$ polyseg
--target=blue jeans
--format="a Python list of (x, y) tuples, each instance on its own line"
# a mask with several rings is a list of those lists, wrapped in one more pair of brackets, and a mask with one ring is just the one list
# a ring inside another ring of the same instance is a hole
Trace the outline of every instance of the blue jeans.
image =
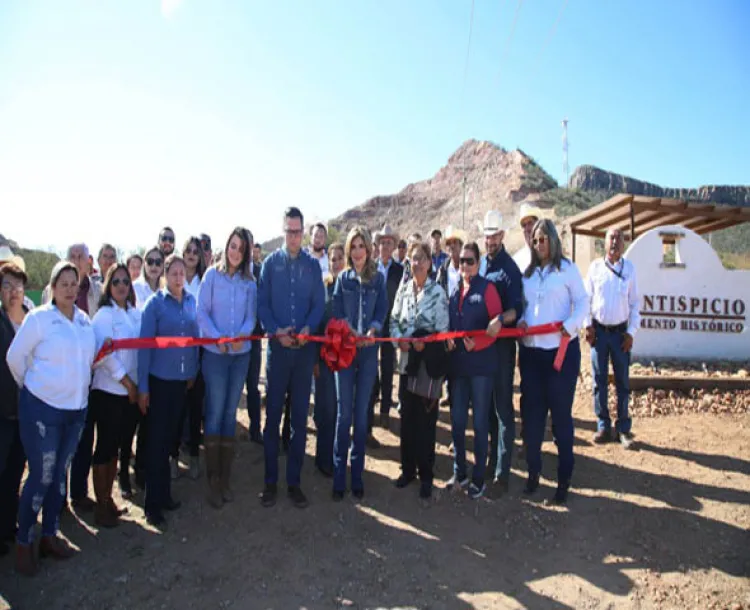
[(242, 354), (217, 354), (206, 350), (203, 355), (202, 364), (202, 372), (205, 384), (205, 414), (204, 431), (206, 436), (218, 436), (234, 438), (236, 427), (236, 413), (246, 379), (250, 358), (250, 352)]
[(333, 471), (333, 456), (337, 409), (335, 378), (334, 374), (324, 361), (319, 361), (319, 368), (320, 372), (315, 384), (314, 394), (315, 398), (314, 411), (314, 419), (317, 431), (315, 464), (321, 469)]
[(580, 366), (581, 355), (578, 338), (570, 342), (561, 371), (555, 371), (553, 365), (557, 350), (521, 347), (519, 359), (522, 376), (521, 392), (524, 398), (523, 425), (526, 448), (526, 460), (529, 474), (536, 475), (541, 474), (542, 462), (541, 449), (545, 434), (547, 413), (550, 412), (558, 451), (558, 483), (569, 482), (572, 475), (574, 463), (573, 451), (574, 429), (572, 414), (572, 408)]
[(267, 394), (266, 417), (264, 432), (265, 484), (276, 484), (278, 479), (279, 429), (287, 392), (290, 396), (291, 435), (287, 458), (286, 481), (288, 486), (300, 486), (301, 470), (304, 458), (313, 364), (318, 346), (310, 343), (300, 348), (285, 348), (276, 339), (271, 339), (268, 344), (267, 355)]
[(371, 394), (377, 373), (378, 357), (377, 345), (357, 349), (357, 353), (351, 366), (335, 374), (338, 403), (334, 449), (334, 489), (343, 492), (346, 488), (346, 473), (350, 444), (350, 431), (353, 422), (354, 429), (351, 445), (351, 480), (352, 490), (363, 490), (362, 474), (365, 460), (365, 444), (367, 436), (369, 406)]
[(261, 340), (251, 341), (250, 359), (247, 374), (246, 382), (247, 396), (247, 406), (249, 421), (249, 431), (251, 438), (260, 435), (261, 401), (261, 395), (258, 387), (260, 378), (261, 360)]
[(465, 437), (465, 433), (468, 420), (469, 404), (471, 403), (473, 411), (474, 443), (475, 464), (472, 473), (472, 481), (480, 488), (484, 484), (484, 480), (487, 461), (489, 416), (494, 380), (490, 377), (478, 376), (468, 377), (461, 376), (452, 378), (451, 393), (452, 406), (451, 411), (451, 425), (454, 448), (454, 474), (460, 479), (467, 477)]
[(491, 460), (496, 465), (494, 475), (499, 478), (506, 478), (510, 476), (513, 448), (515, 437), (515, 417), (513, 403), (513, 380), (515, 368), (516, 350), (516, 339), (501, 339), (496, 342), (496, 348), (499, 355), (500, 367), (494, 381), (493, 404), (490, 410), (490, 450)]
[(624, 433), (630, 433), (632, 421), (629, 416), (628, 407), (630, 391), (629, 384), (629, 369), (631, 357), (630, 352), (623, 352), (621, 347), (624, 333), (616, 332), (609, 332), (596, 326), (594, 345), (591, 350), (591, 358), (593, 379), (594, 408), (598, 421), (598, 430), (611, 430), (611, 422), (608, 405), (608, 365), (611, 357), (613, 367), (617, 396), (617, 412), (616, 431)]
[(59, 528), (59, 516), (65, 499), (67, 471), (79, 441), (86, 418), (86, 409), (76, 410), (57, 409), (45, 403), (32, 394), (24, 387), (21, 391), (19, 405), (19, 423), (21, 438), (27, 458), (29, 471), (20, 499), (19, 510), (18, 543), (25, 545), (32, 544), (33, 532), (39, 511), (43, 509), (42, 536), (55, 536)]

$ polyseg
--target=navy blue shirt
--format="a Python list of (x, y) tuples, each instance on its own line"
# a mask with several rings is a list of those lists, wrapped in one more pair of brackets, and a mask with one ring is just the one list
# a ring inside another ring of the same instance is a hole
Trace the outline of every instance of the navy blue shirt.
[(266, 332), (274, 335), (281, 328), (291, 327), (295, 333), (306, 327), (313, 333), (317, 330), (325, 312), (325, 294), (319, 262), (302, 249), (294, 259), (290, 256), (286, 248), (280, 248), (268, 256), (263, 262), (258, 285), (258, 316)]
[[(484, 256), (483, 272), (484, 277), (495, 285), (501, 300), (504, 312), (513, 308), (516, 312), (516, 320), (520, 319), (523, 313), (523, 300), (522, 273), (513, 259), (507, 252), (504, 246), (501, 246), (497, 254), (491, 259), (488, 255)], [(515, 326), (515, 322), (505, 326)]]
[[(181, 303), (165, 288), (159, 290), (148, 299), (142, 313), (140, 338), (150, 338), (162, 336), (169, 337), (199, 337), (196, 299), (184, 289)], [(140, 393), (148, 393), (149, 374), (163, 380), (186, 381), (195, 378), (198, 372), (198, 347), (186, 348), (140, 349), (138, 356), (138, 388)]]

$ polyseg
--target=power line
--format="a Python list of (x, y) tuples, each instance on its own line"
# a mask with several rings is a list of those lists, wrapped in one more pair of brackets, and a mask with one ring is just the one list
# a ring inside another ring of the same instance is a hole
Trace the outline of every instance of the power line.
[(532, 65), (534, 67), (533, 72), (536, 72), (536, 68), (538, 68), (539, 62), (543, 54), (549, 45), (556, 32), (564, 12), (569, 0), (563, 0), (563, 3), (555, 21), (552, 26), (538, 52)]
[(498, 82), (502, 74), (502, 69), (510, 49), (511, 44), (514, 36), (519, 16), (520, 10), (524, 0), (518, 0), (510, 32), (506, 40), (500, 62), (500, 67), (498, 73)]

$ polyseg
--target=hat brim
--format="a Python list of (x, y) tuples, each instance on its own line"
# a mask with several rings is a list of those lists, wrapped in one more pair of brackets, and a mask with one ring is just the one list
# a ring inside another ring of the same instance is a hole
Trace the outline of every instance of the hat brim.
[(485, 237), (495, 235), (503, 231), (503, 229), (501, 228), (484, 228), (483, 230), (483, 234)]
[(396, 234), (382, 235), (383, 234), (379, 235), (374, 239), (374, 242), (377, 246), (384, 239), (389, 239), (393, 241), (394, 245), (395, 246), (398, 242), (398, 235)]

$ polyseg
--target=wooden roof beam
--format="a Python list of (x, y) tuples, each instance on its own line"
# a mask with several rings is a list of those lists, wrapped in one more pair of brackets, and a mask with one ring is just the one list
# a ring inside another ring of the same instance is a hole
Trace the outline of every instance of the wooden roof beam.
[[(623, 220), (627, 220), (629, 228), (630, 224), (630, 212), (629, 207), (620, 211), (616, 214), (601, 218), (586, 227), (593, 230), (605, 230), (609, 227), (619, 225)], [(635, 222), (637, 230), (640, 222), (644, 222), (661, 215), (661, 213), (649, 210), (642, 211), (640, 210), (635, 210)]]
[(633, 195), (625, 194), (621, 194), (613, 197), (606, 201), (599, 204), (568, 219), (568, 224), (573, 228), (600, 217), (616, 209), (625, 204), (629, 204), (633, 199)]

